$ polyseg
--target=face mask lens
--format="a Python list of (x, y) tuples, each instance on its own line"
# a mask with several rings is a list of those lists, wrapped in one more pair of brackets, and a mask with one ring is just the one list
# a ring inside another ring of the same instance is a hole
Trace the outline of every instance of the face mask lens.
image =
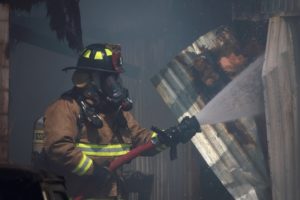
[(128, 90), (122, 86), (122, 81), (118, 73), (102, 73), (96, 72), (92, 74), (93, 82), (93, 84), (97, 87), (100, 92), (106, 99), (107, 100), (119, 108), (120, 106), (123, 110), (127, 111), (131, 109), (132, 107), (132, 101), (129, 97)]
[(94, 85), (100, 90), (101, 90), (101, 84), (102, 86), (101, 81), (101, 77), (99, 73), (97, 72), (95, 72), (91, 74), (92, 76), (92, 80)]
[(120, 101), (123, 97), (122, 87), (120, 83), (117, 79), (117, 76), (108, 76), (104, 81), (103, 87), (103, 91), (112, 101), (116, 103)]

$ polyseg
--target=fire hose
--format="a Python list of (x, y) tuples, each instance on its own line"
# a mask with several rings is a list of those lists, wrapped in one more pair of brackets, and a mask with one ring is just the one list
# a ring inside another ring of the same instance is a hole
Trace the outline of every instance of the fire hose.
[(133, 149), (126, 154), (122, 156), (119, 157), (111, 162), (108, 168), (109, 168), (110, 171), (114, 171), (121, 166), (126, 163), (127, 163), (140, 155), (144, 152), (145, 152), (154, 148), (155, 148), (156, 144), (155, 144), (151, 141), (143, 145), (137, 147)]
[(176, 157), (177, 152), (176, 149), (177, 144), (180, 142), (186, 143), (191, 137), (189, 135), (193, 136), (196, 132), (200, 131), (200, 127), (199, 123), (196, 118), (197, 117), (190, 117), (192, 118), (186, 117), (184, 118), (181, 123), (164, 131), (154, 127), (150, 128), (155, 132), (156, 132), (158, 137), (158, 141), (156, 141), (152, 140), (147, 143), (143, 145), (141, 145), (133, 149), (126, 154), (117, 158), (111, 162), (108, 168), (110, 171), (114, 171), (118, 168), (125, 164), (134, 159), (143, 153), (155, 148), (157, 145), (161, 144), (165, 144), (170, 147), (170, 157), (173, 161)]

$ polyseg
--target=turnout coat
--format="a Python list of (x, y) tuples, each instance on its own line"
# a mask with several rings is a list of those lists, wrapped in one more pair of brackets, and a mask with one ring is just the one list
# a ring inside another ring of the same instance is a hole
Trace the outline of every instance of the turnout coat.
[(83, 127), (78, 125), (81, 113), (81, 109), (77, 102), (71, 98), (60, 98), (47, 108), (45, 115), (44, 125), (45, 135), (44, 147), (43, 151), (45, 155), (45, 165), (47, 169), (65, 178), (68, 192), (70, 196), (76, 196), (81, 195), (88, 198), (99, 198), (116, 197), (122, 193), (118, 172), (108, 181), (104, 183), (102, 177), (96, 176), (94, 173), (96, 165), (100, 165), (108, 161), (111, 161), (117, 157), (126, 154), (130, 149), (148, 142), (153, 136), (153, 132), (141, 127), (130, 112), (123, 112), (123, 116), (127, 123), (127, 127), (118, 127), (115, 123), (117, 114), (100, 114), (99, 115), (103, 123), (102, 127), (97, 129), (88, 122), (83, 123)]

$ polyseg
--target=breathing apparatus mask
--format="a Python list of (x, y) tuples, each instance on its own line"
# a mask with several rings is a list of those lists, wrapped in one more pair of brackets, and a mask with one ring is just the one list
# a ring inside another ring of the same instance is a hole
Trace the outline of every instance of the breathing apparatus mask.
[[(120, 123), (122, 125), (119, 127), (126, 127), (128, 122), (124, 121), (123, 115), (121, 111), (129, 111), (132, 107), (132, 101), (129, 97), (129, 94), (127, 89), (123, 87), (122, 83), (119, 76), (115, 74), (104, 73), (94, 72), (87, 73), (77, 72), (78, 76), (84, 76), (89, 77), (85, 83), (82, 88), (79, 88), (81, 91), (78, 99), (77, 100), (81, 108), (84, 118), (89, 122), (96, 128), (101, 128), (103, 125), (102, 119), (98, 113), (103, 113), (108, 114), (113, 113), (117, 114), (116, 122)], [(73, 76), (73, 83), (76, 76), (76, 71)]]
[(95, 96), (95, 94), (99, 97), (92, 97), (96, 107), (97, 107), (101, 110), (108, 111), (108, 110), (113, 111), (121, 110), (124, 111), (128, 111), (132, 109), (133, 103), (131, 99), (129, 97), (129, 93), (127, 88), (123, 87), (123, 85), (120, 76), (119, 78), (119, 74), (102, 72), (92, 72), (91, 75), (92, 81), (92, 85), (91, 90), (97, 90), (95, 91), (90, 91), (90, 94), (94, 93)]

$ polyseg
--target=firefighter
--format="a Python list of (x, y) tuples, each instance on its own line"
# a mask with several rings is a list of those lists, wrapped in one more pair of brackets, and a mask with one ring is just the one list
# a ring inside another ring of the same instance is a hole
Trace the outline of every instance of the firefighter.
[(122, 188), (118, 171), (112, 172), (108, 170), (109, 163), (117, 157), (128, 153), (131, 149), (144, 144), (150, 141), (159, 141), (157, 148), (147, 152), (145, 155), (151, 156), (156, 154), (164, 146), (171, 146), (180, 142), (185, 143), (200, 129), (198, 122), (192, 126), (188, 125), (191, 119), (187, 119), (185, 123), (181, 123), (183, 129), (171, 128), (161, 132), (165, 135), (161, 138), (154, 132), (141, 127), (129, 111), (132, 107), (132, 100), (130, 99), (128, 90), (123, 86), (119, 75), (124, 71), (122, 64), (121, 50), (120, 45), (104, 44), (93, 44), (86, 47), (80, 55), (76, 66), (64, 68), (64, 70), (74, 70), (72, 78), (74, 86), (71, 90), (66, 92), (57, 100), (47, 108), (44, 117), (44, 125), (45, 135), (43, 151), (43, 161), (46, 169), (64, 177), (65, 179), (69, 195), (78, 199), (121, 199), (126, 196)]

